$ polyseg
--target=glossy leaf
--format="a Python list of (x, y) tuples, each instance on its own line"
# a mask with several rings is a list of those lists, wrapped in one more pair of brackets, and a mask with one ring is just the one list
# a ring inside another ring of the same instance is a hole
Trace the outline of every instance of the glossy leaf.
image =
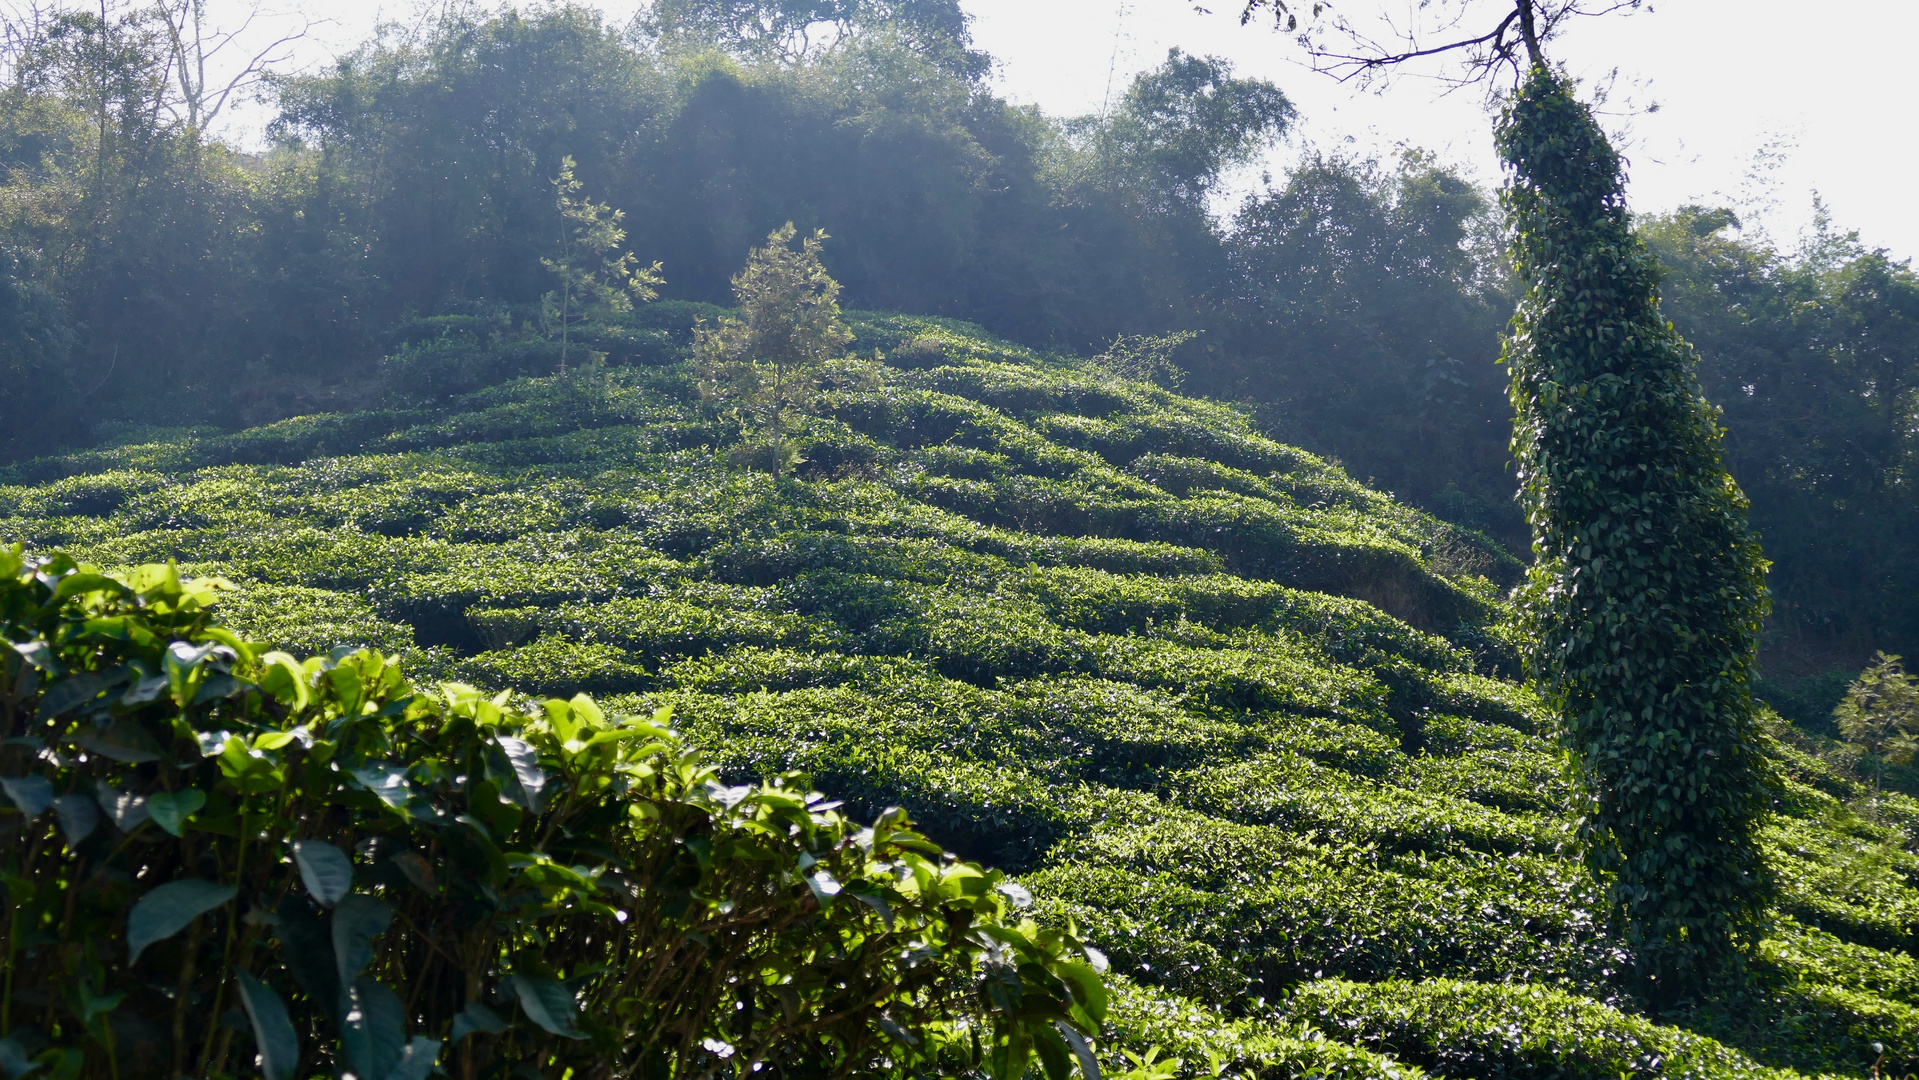
[(343, 1016), (342, 1045), (351, 1071), (357, 1076), (389, 1078), (411, 1050), (404, 1033), (403, 1005), (392, 990), (371, 978), (358, 978), (351, 983)]
[(122, 763), (137, 764), (158, 761), (163, 757), (162, 748), (140, 723), (128, 717), (120, 717), (104, 732), (76, 737), (75, 742), (92, 752)]
[(523, 740), (510, 736), (500, 735), (495, 738), (507, 764), (504, 775), (495, 777), (503, 793), (524, 808), (534, 813), (544, 812), (547, 775), (539, 766), (538, 750)]
[(206, 800), (205, 793), (196, 789), (189, 788), (173, 793), (157, 793), (147, 797), (145, 808), (152, 821), (162, 829), (177, 837), (183, 836), (186, 822), (191, 816), (204, 807)]
[(36, 818), (54, 803), (54, 791), (51, 782), (42, 776), (29, 775), (18, 777), (0, 777), (0, 787), (14, 807), (29, 819)]
[(509, 979), (521, 1008), (534, 1023), (552, 1034), (568, 1038), (585, 1038), (576, 1026), (577, 1006), (574, 996), (565, 986), (555, 980), (514, 974)]
[(440, 1047), (439, 1041), (416, 1035), (407, 1045), (387, 1076), (387, 1080), (426, 1080), (435, 1067)]
[(56, 797), (52, 803), (68, 848), (72, 849), (89, 836), (97, 826), (99, 815), (96, 803), (84, 795), (70, 794)]
[(382, 900), (363, 894), (349, 894), (339, 902), (333, 913), (331, 925), (331, 936), (337, 967), (339, 983), (343, 988), (352, 986), (355, 979), (371, 961), (375, 953), (375, 940), (386, 931), (393, 918), (392, 908)]
[(267, 1080), (292, 1080), (297, 1075), (299, 1052), (298, 1038), (283, 1002), (273, 990), (244, 971), (236, 973), (241, 1003), (251, 1024), (263, 1076)]
[(116, 827), (123, 832), (131, 832), (149, 818), (147, 799), (143, 796), (117, 791), (103, 783), (97, 788), (96, 801)]
[(127, 927), (127, 941), (130, 963), (135, 962), (147, 946), (175, 935), (187, 927), (194, 918), (230, 902), (237, 894), (236, 887), (198, 879), (184, 879), (163, 884), (140, 896), (129, 911)]
[(332, 907), (351, 891), (353, 875), (352, 861), (336, 846), (320, 841), (298, 841), (292, 847), (294, 858), (307, 891), (321, 906)]
[(455, 1016), (452, 1028), (451, 1041), (456, 1044), (469, 1034), (476, 1032), (487, 1034), (499, 1034), (506, 1029), (508, 1023), (491, 1009), (479, 1002), (470, 1002)]

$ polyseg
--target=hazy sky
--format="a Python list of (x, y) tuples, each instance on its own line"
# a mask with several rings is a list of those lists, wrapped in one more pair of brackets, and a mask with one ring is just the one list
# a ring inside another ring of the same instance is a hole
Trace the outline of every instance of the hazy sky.
[[(1919, 156), (1914, 137), (1919, 75), (1909, 53), (1919, 34), (1919, 4), (1896, 0), (1654, 0), (1652, 11), (1583, 21), (1553, 49), (1581, 78), (1598, 82), (1617, 69), (1607, 122), (1629, 156), (1633, 205), (1656, 211), (1693, 201), (1735, 206), (1789, 247), (1809, 221), (1816, 190), (1837, 224), (1901, 258), (1919, 254), (1919, 202), (1911, 195)], [(1409, 74), (1372, 93), (1310, 72), (1292, 42), (1263, 25), (1239, 26), (1235, 0), (1206, 0), (1215, 14), (1195, 13), (1191, 0), (965, 0), (978, 44), (997, 58), (999, 92), (1057, 115), (1093, 112), (1120, 93), (1133, 73), (1160, 63), (1169, 47), (1229, 58), (1241, 74), (1269, 78), (1298, 105), (1302, 123), (1268, 164), (1277, 173), (1291, 157), (1314, 150), (1387, 157), (1402, 143), (1431, 150), (1489, 182), (1499, 178), (1483, 95), (1472, 89), (1451, 93), (1432, 79)], [(303, 8), (332, 19), (301, 55), (309, 63), (358, 40), (378, 19), (409, 16), (419, 0), (342, 0), (327, 4), (308, 1)], [(637, 0), (606, 0), (608, 16), (624, 22), (642, 4)], [(1235, 194), (1258, 186), (1259, 169), (1234, 179)], [(238, 10), (245, 0), (213, 0), (215, 9)]]

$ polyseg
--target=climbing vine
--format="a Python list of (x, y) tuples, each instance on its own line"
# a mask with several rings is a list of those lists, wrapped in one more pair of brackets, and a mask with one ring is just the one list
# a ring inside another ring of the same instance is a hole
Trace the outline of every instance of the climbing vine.
[(1565, 79), (1536, 66), (1501, 118), (1496, 140), (1512, 175), (1502, 197), (1512, 225), (1515, 267), (1524, 291), (1504, 349), (1516, 415), (1513, 448), (1537, 559), (1522, 594), (1532, 636), (1532, 674), (1558, 714), (1588, 794), (1582, 824), (1589, 862), (1608, 884), (1614, 911), (1635, 946), (1638, 972), (1659, 998), (1681, 993), (1734, 955), (1762, 909), (1770, 886), (1754, 838), (1768, 790), (1748, 685), (1758, 630), (1767, 607), (1764, 560), (1748, 524), (1745, 498), (1721, 464), (1717, 410), (1702, 396), (1692, 349), (1660, 315), (1655, 261), (1633, 234), (1624, 203), (1622, 161)]

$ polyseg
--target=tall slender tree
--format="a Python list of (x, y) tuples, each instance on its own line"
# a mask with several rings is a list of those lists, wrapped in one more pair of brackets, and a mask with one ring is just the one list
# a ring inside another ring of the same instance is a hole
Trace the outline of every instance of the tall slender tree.
[(1521, 605), (1532, 630), (1534, 677), (1562, 719), (1564, 740), (1577, 758), (1588, 796), (1583, 825), (1590, 865), (1607, 879), (1614, 907), (1636, 947), (1640, 972), (1662, 996), (1679, 993), (1721, 966), (1758, 920), (1769, 891), (1755, 833), (1768, 799), (1748, 682), (1766, 606), (1765, 563), (1747, 520), (1747, 501), (1722, 466), (1718, 412), (1702, 395), (1693, 351), (1658, 310), (1656, 262), (1633, 233), (1626, 210), (1620, 159), (1567, 80), (1543, 66), (1534, 66), (1497, 125), (1498, 146), (1513, 175), (1502, 197), (1511, 220), (1516, 272), (1524, 291), (1505, 346), (1515, 417), (1514, 451), (1536, 555)]
[[(1635, 0), (1493, 0), (1487, 33), (1393, 50), (1345, 31), (1355, 46), (1341, 51), (1305, 34), (1321, 69), (1349, 76), (1383, 71), (1410, 60), (1459, 51), (1472, 78), (1509, 68), (1521, 77), (1498, 122), (1495, 139), (1511, 177), (1502, 194), (1520, 300), (1504, 348), (1515, 418), (1512, 446), (1536, 559), (1518, 599), (1530, 632), (1530, 673), (1561, 721), (1561, 734), (1584, 782), (1582, 830), (1588, 864), (1607, 887), (1614, 915), (1634, 947), (1638, 974), (1655, 999), (1673, 1001), (1724, 970), (1757, 925), (1772, 888), (1755, 837), (1768, 802), (1767, 774), (1749, 684), (1767, 603), (1764, 560), (1747, 519), (1747, 501), (1722, 464), (1719, 411), (1703, 397), (1693, 350), (1659, 311), (1657, 263), (1634, 233), (1625, 204), (1623, 162), (1569, 81), (1548, 64), (1542, 45), (1571, 17), (1639, 6)], [(1300, 24), (1285, 0), (1247, 0), (1245, 18), (1265, 9), (1290, 31)]]
[(621, 249), (627, 233), (622, 225), (624, 212), (581, 196), (582, 182), (575, 178), (576, 161), (565, 155), (558, 175), (551, 182), (560, 232), (554, 255), (540, 261), (558, 280), (558, 287), (542, 297), (542, 319), (549, 329), (558, 329), (561, 340), (560, 375), (567, 375), (572, 327), (587, 321), (617, 316), (631, 309), (634, 300), (652, 301), (662, 280), (659, 262), (644, 267), (632, 253)]

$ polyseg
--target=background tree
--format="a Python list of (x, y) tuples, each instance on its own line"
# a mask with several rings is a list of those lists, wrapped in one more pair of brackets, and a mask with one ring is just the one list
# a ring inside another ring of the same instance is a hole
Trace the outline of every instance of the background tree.
[[(1139, 75), (1105, 115), (1071, 120), (1012, 105), (990, 92), (961, 10), (949, 0), (889, 0), (835, 5), (845, 35), (797, 60), (760, 55), (725, 37), (622, 32), (589, 8), (560, 5), (517, 12), (456, 5), (405, 33), (385, 32), (333, 65), (264, 83), (281, 112), (270, 151), (241, 154), (194, 126), (188, 95), (218, 86), (178, 78), (186, 0), (172, 0), (173, 32), (153, 2), (66, 3), (7, 19), (0, 37), (0, 240), (17, 256), (12, 275), (58, 348), (21, 353), (59, 395), (0, 412), (0, 442), (10, 458), (127, 434), (143, 424), (234, 426), (374, 404), (393, 391), (381, 359), (461, 319), (538, 329), (554, 240), (552, 165), (565, 153), (595, 200), (628, 209), (629, 246), (674, 267), (667, 298), (727, 303), (744, 254), (784, 221), (837, 238), (820, 256), (847, 306), (961, 317), (1033, 346), (1092, 355), (1117, 338), (1204, 331), (1169, 355), (1190, 391), (1249, 403), (1267, 433), (1328, 456), (1403, 499), (1525, 551), (1530, 532), (1513, 504), (1503, 377), (1491, 362), (1513, 297), (1490, 193), (1415, 151), (1382, 162), (1311, 156), (1234, 208), (1221, 203), (1222, 176), (1284, 128), (1285, 94), (1212, 58), (1179, 55)], [(1701, 350), (1701, 380), (1725, 411), (1727, 460), (1775, 564), (1763, 696), (1798, 721), (1824, 731), (1844, 687), (1875, 652), (1919, 649), (1919, 503), (1913, 497), (1911, 357), (1919, 352), (1919, 290), (1908, 268), (1835, 230), (1802, 251), (1777, 247), (1704, 209), (1634, 223), (1668, 268), (1663, 310)], [(1478, 0), (1421, 8), (1489, 31), (1516, 7)], [(1505, 586), (1517, 563), (1488, 569)], [(1526, 55), (1514, 23), (1504, 41)]]
[(1834, 718), (1843, 737), (1877, 759), (1880, 773), (1885, 765), (1907, 765), (1919, 752), (1919, 680), (1905, 671), (1900, 657), (1880, 652), (1876, 659), (1852, 684), (1834, 712)]
[(1409, 151), (1394, 165), (1311, 155), (1279, 184), (1240, 206), (1229, 242), (1236, 294), (1227, 302), (1228, 324), (1212, 336), (1222, 347), (1190, 381), (1216, 395), (1250, 398), (1274, 436), (1335, 455), (1357, 474), (1461, 524), (1489, 531), (1518, 552), (1529, 542), (1526, 524), (1513, 505), (1504, 374), (1491, 362), (1498, 334), (1514, 305), (1506, 274), (1489, 271), (1501, 257), (1496, 210), (1479, 189), (1421, 154)]
[(768, 235), (765, 246), (751, 251), (745, 268), (732, 281), (741, 317), (723, 316), (714, 327), (702, 324), (695, 332), (694, 353), (703, 397), (722, 404), (727, 414), (740, 422), (747, 438), (738, 454), (740, 461), (780, 475), (799, 463), (799, 450), (794, 438), (798, 423), (812, 407), (823, 378), (822, 363), (843, 354), (853, 335), (839, 320), (839, 284), (824, 270), (819, 255), (828, 234), (818, 230), (794, 249), (795, 227), (790, 222)]
[[(1919, 520), (1911, 480), (1919, 445), (1914, 443), (1915, 374), (1919, 374), (1919, 280), (1909, 268), (1828, 227), (1817, 230), (1799, 250), (1779, 251), (1761, 237), (1741, 233), (1737, 215), (1722, 209), (1687, 207), (1669, 215), (1639, 221), (1639, 232), (1667, 270), (1662, 286), (1663, 310), (1701, 351), (1701, 378), (1725, 412), (1727, 464), (1753, 502), (1753, 519), (1773, 563), (1774, 610), (1764, 656), (1780, 676), (1811, 676), (1837, 667), (1853, 673), (1877, 651), (1897, 652), (1919, 639), (1919, 619), (1908, 599), (1919, 586)], [(1818, 726), (1833, 707), (1831, 699), (1806, 706), (1795, 719)]]
[(574, 177), (575, 160), (563, 156), (559, 174), (551, 181), (554, 191), (554, 206), (560, 225), (555, 257), (543, 258), (541, 263), (559, 279), (559, 287), (542, 297), (543, 321), (550, 331), (557, 328), (561, 338), (560, 374), (566, 375), (571, 327), (581, 322), (611, 320), (631, 310), (635, 299), (643, 301), (655, 299), (661, 279), (659, 261), (645, 268), (631, 252), (620, 249), (627, 235), (621, 224), (624, 212), (579, 196), (584, 185)]
[(988, 57), (970, 48), (969, 19), (956, 0), (655, 0), (644, 23), (646, 30), (673, 50), (715, 48), (744, 59), (799, 65), (876, 34), (895, 36), (919, 53), (937, 59), (948, 72), (970, 79), (983, 78), (991, 64)]

